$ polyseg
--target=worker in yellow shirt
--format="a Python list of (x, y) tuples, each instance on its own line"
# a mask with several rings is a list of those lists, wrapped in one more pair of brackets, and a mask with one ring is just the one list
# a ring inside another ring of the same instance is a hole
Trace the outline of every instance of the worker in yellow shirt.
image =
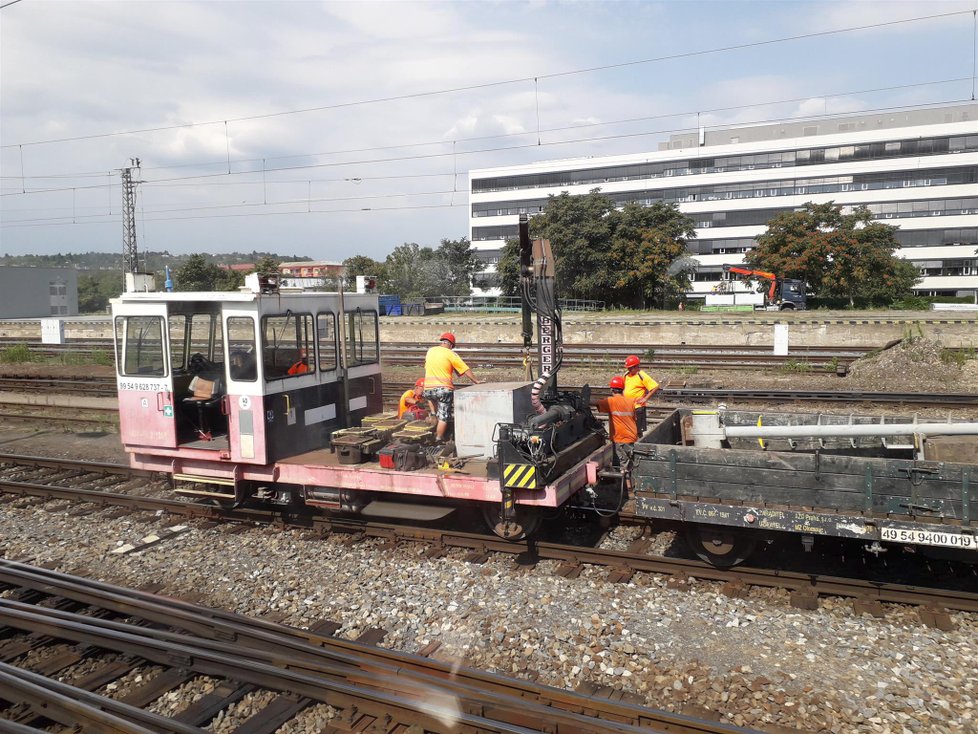
[(624, 384), (623, 396), (635, 400), (636, 418), (639, 434), (644, 434), (647, 428), (647, 417), (645, 407), (648, 401), (660, 388), (659, 384), (642, 369), (639, 357), (635, 355), (629, 355), (625, 361), (626, 372), (623, 376)]
[(443, 441), (447, 430), (448, 423), (452, 421), (454, 402), (454, 385), (453, 378), (455, 374), (466, 376), (474, 384), (481, 383), (466, 364), (454, 351), (456, 340), (454, 333), (446, 332), (439, 337), (439, 344), (430, 348), (426, 354), (425, 363), (424, 398), (435, 405), (437, 418), (436, 437), (437, 441)]

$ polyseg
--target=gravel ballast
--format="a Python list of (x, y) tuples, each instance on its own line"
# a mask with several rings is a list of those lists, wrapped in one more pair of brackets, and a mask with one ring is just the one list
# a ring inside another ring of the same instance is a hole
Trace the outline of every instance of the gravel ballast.
[(140, 553), (113, 555), (110, 550), (174, 523), (150, 514), (111, 519), (104, 513), (79, 518), (21, 501), (0, 505), (0, 553), (30, 563), (56, 563), (61, 568), (130, 587), (160, 582), (166, 595), (188, 595), (207, 604), (251, 615), (270, 615), (301, 628), (326, 618), (343, 624), (337, 635), (353, 639), (371, 626), (388, 630), (383, 645), (414, 653), (435, 639), (443, 643), (434, 657), (571, 689), (588, 682), (637, 693), (650, 706), (676, 711), (705, 709), (721, 713), (724, 721), (762, 729), (773, 724), (825, 732), (974, 732), (978, 723), (978, 615), (951, 614), (956, 630), (946, 632), (921, 626), (914, 609), (890, 606), (885, 619), (854, 615), (849, 601), (827, 598), (818, 611), (801, 611), (789, 606), (787, 592), (756, 589), (743, 599), (724, 597), (715, 583), (693, 583), (690, 590), (669, 589), (664, 578), (640, 573), (628, 584), (609, 583), (603, 569), (587, 567), (578, 579), (556, 577), (554, 562), (542, 562), (529, 572), (516, 569), (512, 559), (495, 555), (484, 566), (466, 563), (461, 551), (436, 560), (425, 559), (423, 545), (389, 546), (370, 540), (352, 545), (306, 532), (191, 524), (190, 530)]

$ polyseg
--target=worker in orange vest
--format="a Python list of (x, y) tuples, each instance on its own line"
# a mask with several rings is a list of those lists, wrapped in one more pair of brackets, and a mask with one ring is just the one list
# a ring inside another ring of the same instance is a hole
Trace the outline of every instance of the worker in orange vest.
[(611, 378), (609, 385), (612, 393), (610, 397), (599, 400), (597, 404), (598, 411), (609, 414), (609, 433), (615, 448), (616, 457), (620, 467), (629, 467), (634, 443), (638, 440), (638, 429), (636, 421), (635, 400), (624, 395), (625, 381), (620, 375)]
[(423, 405), (423, 400), (422, 396), (424, 385), (424, 378), (419, 378), (414, 385), (412, 389), (405, 391), (400, 397), (397, 418), (406, 417), (413, 420), (425, 417), (426, 411)]

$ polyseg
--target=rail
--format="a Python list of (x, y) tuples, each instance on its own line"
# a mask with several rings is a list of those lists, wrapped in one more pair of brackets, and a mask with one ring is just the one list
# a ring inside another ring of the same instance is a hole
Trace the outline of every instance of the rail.
[[(352, 731), (511, 732), (515, 734), (532, 731), (595, 733), (659, 730), (688, 734), (715, 734), (741, 732), (739, 727), (644, 707), (621, 696), (588, 695), (432, 660), (424, 656), (377, 648), (368, 643), (337, 639), (326, 632), (296, 629), (186, 602), (0, 559), (0, 584), (21, 592), (14, 596), (28, 601), (0, 600), (0, 618), (9, 630), (36, 636), (31, 642), (15, 640), (29, 653), (64, 639), (75, 643), (78, 658), (111, 652), (125, 657), (112, 671), (116, 679), (134, 670), (142, 659), (166, 669), (120, 702), (85, 689), (57, 683), (19, 668), (0, 664), (0, 691), (16, 690), (32, 710), (22, 718), (45, 716), (69, 725), (82, 715), (91, 727), (108, 715), (122, 721), (152, 724), (157, 731), (197, 732), (223, 710), (241, 698), (241, 690), (267, 689), (280, 697), (266, 707), (297, 713), (318, 701), (342, 710)], [(135, 699), (144, 705), (172, 691), (197, 674), (222, 678), (204, 707), (197, 703), (170, 722), (126, 703)], [(438, 716), (430, 700), (450, 700), (458, 703), (454, 717)], [(269, 712), (259, 711), (237, 731), (275, 731), (255, 726)], [(68, 610), (44, 604), (52, 598), (74, 602)], [(54, 693), (45, 699), (44, 688)]]

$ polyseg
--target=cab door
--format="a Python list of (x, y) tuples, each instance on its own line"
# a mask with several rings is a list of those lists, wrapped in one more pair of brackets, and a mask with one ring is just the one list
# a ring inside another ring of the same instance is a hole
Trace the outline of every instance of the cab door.
[(169, 346), (166, 303), (121, 303), (113, 305), (120, 429), (122, 444), (173, 449), (177, 446), (177, 428), (173, 398), (173, 379)]
[(314, 319), (311, 311), (284, 311), (263, 314), (259, 323), (261, 343), (261, 374), (264, 380), (264, 430), (268, 461), (272, 462), (323, 446), (317, 431), (308, 430), (307, 420), (321, 407), (318, 400), (319, 373), (315, 355), (315, 340)]

